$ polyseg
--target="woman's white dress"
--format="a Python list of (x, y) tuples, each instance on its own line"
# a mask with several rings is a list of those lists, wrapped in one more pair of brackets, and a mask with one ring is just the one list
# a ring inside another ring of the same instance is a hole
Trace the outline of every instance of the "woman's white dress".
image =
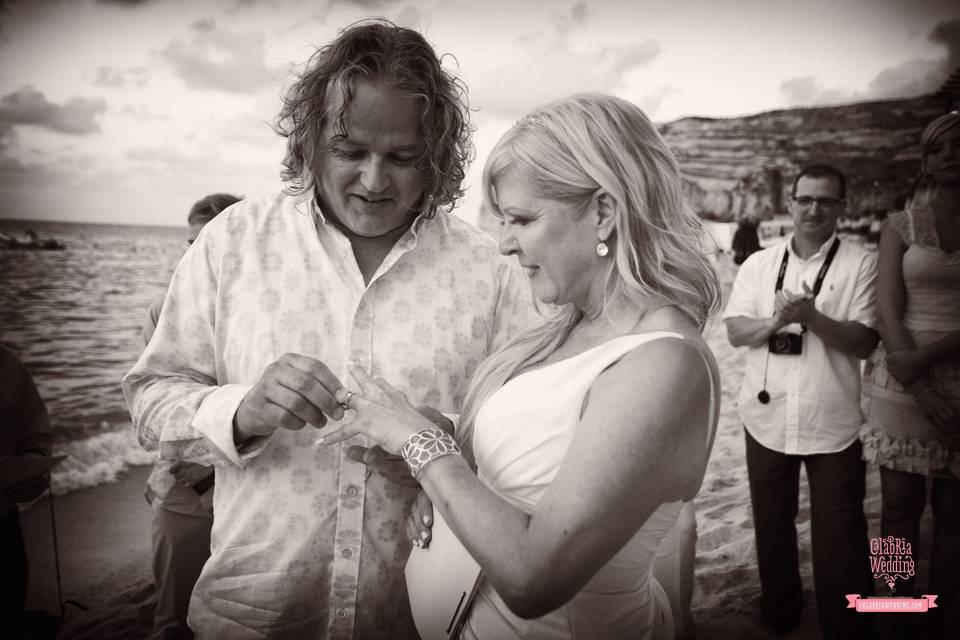
[[(473, 445), (481, 481), (505, 500), (529, 514), (554, 480), (579, 423), (584, 398), (597, 376), (626, 353), (644, 343), (660, 338), (683, 339), (680, 335), (665, 331), (619, 337), (572, 357), (516, 376), (491, 396), (480, 409), (475, 422)], [(660, 542), (677, 519), (682, 502), (662, 504), (617, 554), (568, 603), (540, 618), (525, 621), (512, 613), (486, 580), (481, 587), (461, 636), (468, 639), (620, 639), (673, 638), (673, 621), (668, 598), (650, 571)]]

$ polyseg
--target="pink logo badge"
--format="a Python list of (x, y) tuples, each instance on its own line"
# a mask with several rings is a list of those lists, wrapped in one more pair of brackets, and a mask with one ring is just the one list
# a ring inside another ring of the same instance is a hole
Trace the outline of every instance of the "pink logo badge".
[(912, 555), (911, 545), (903, 538), (896, 538), (892, 536), (870, 539), (870, 561), (872, 574), (875, 579), (882, 579), (886, 584), (889, 590), (889, 595), (894, 595), (896, 580), (907, 580), (915, 575), (915, 565)]

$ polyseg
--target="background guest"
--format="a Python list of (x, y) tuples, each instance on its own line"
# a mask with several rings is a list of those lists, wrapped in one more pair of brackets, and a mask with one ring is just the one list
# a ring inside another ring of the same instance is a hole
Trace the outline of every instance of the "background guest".
[[(27, 457), (45, 457), (51, 455), (51, 438), (48, 413), (27, 368), (13, 351), (0, 343), (0, 459), (8, 456)], [(16, 505), (36, 499), (48, 488), (51, 476), (47, 473), (12, 486), (0, 495), (0, 556), (3, 560), (0, 572), (0, 617), (4, 632), (13, 633), (12, 637), (19, 638), (25, 601), (28, 576), (28, 564), (18, 512)]]
[[(960, 588), (960, 375), (960, 113), (951, 112), (931, 122), (922, 134), (921, 193), (912, 206), (888, 217), (881, 234), (879, 259), (877, 316), (882, 345), (875, 357), (869, 414), (863, 431), (864, 459), (880, 465), (882, 496), (882, 535), (906, 539), (912, 545), (915, 561), (919, 552), (919, 529), (930, 483), (933, 530), (928, 593), (939, 595), (938, 606), (927, 616), (933, 623), (932, 635), (945, 633), (940, 624)], [(914, 594), (914, 578), (896, 582), (896, 595)], [(916, 632), (910, 624), (900, 624), (903, 635)]]
[(789, 207), (795, 230), (787, 239), (750, 256), (739, 270), (723, 316), (731, 345), (749, 347), (737, 409), (745, 428), (747, 467), (755, 531), (763, 620), (777, 633), (789, 632), (800, 624), (803, 602), (795, 521), (798, 511), (800, 466), (805, 467), (809, 485), (814, 578), (818, 618), (825, 638), (872, 638), (874, 618), (844, 608), (846, 594), (872, 595), (874, 585), (869, 571), (866, 521), (863, 509), (866, 473), (857, 432), (863, 421), (860, 406), (861, 360), (869, 356), (878, 342), (874, 319), (876, 262), (872, 255), (854, 243), (840, 241), (836, 233), (837, 220), (845, 207), (846, 181), (844, 174), (828, 164), (805, 167), (795, 179)]
[[(210, 551), (210, 533), (213, 519), (212, 492), (214, 472), (213, 467), (180, 461), (158, 460), (147, 480), (145, 495), (154, 510), (152, 539), (153, 555), (153, 571), (157, 595), (151, 640), (193, 638), (194, 634), (187, 625), (188, 607), (192, 591)], [(206, 196), (192, 206), (187, 219), (189, 227), (187, 243), (191, 245), (205, 225), (223, 210), (242, 199), (230, 194), (219, 193)], [(144, 345), (148, 344), (155, 330), (166, 293), (151, 302), (142, 330)]]

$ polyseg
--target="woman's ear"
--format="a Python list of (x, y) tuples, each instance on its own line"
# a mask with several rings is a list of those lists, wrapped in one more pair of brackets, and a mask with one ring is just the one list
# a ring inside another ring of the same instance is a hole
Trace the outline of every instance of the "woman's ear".
[(616, 225), (616, 206), (614, 201), (610, 194), (599, 188), (593, 196), (593, 204), (595, 222), (599, 239), (606, 241), (614, 232)]

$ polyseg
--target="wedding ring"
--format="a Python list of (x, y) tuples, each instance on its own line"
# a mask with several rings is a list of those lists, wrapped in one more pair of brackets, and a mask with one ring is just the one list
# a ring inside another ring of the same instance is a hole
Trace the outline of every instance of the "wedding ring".
[(349, 405), (351, 398), (355, 395), (355, 391), (348, 390), (345, 397), (344, 401), (339, 404), (345, 410), (351, 409)]

